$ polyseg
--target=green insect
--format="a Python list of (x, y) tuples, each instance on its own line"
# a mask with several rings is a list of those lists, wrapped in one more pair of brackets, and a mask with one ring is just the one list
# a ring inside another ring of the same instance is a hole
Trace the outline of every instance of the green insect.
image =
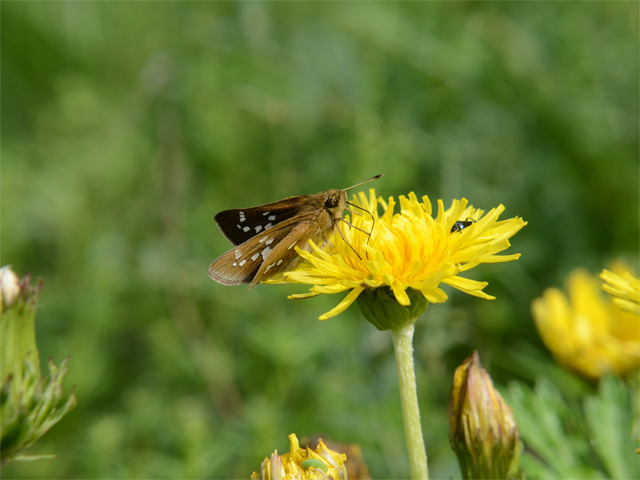
[(322, 462), (316, 459), (309, 459), (302, 462), (302, 467), (305, 471), (309, 469), (310, 468), (319, 468), (325, 472), (325, 473), (328, 472), (328, 467)]

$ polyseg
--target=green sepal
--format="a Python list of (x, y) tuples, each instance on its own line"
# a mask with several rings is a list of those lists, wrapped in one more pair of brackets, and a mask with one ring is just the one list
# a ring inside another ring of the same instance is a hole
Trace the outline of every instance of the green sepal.
[(364, 317), (380, 331), (389, 330), (395, 330), (415, 321), (415, 319), (425, 311), (429, 303), (420, 291), (409, 288), (406, 291), (411, 303), (410, 305), (406, 306), (401, 305), (397, 300), (390, 287), (380, 287), (373, 289), (366, 289), (357, 297), (357, 303)]

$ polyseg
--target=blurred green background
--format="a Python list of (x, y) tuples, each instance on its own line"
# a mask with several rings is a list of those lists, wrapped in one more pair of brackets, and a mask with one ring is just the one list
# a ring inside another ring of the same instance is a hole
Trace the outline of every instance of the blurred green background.
[(470, 297), (445, 286), (450, 301), (430, 307), (418, 323), (415, 346), (422, 417), (432, 478), (460, 477), (457, 462), (448, 444), (447, 403), (454, 368), (475, 349), (499, 385), (515, 379), (528, 382), (544, 372), (570, 394), (594, 388), (557, 369), (538, 337), (529, 312), (530, 302), (548, 286), (561, 286), (568, 271), (580, 265), (598, 273), (610, 259), (621, 255), (637, 269), (639, 242), (639, 71), (638, 2), (351, 2), (347, 3), (177, 2), (1, 2), (2, 263), (45, 279), (37, 321), (38, 344), (43, 361), (72, 355), (66, 386), (77, 385), (78, 407), (27, 453), (59, 453), (57, 460), (6, 465), (3, 478), (247, 478), (273, 450), (288, 451), (287, 435), (322, 432), (341, 442), (360, 443), (374, 478), (407, 478), (408, 468), (390, 334), (377, 331), (353, 308), (326, 323), (316, 318), (339, 302), (339, 295), (292, 302), (285, 296), (306, 290), (300, 286), (223, 287), (207, 278), (207, 265), (230, 247), (212, 220), (216, 212), (349, 185), (383, 172), (385, 176), (373, 185), (380, 195), (427, 194), (434, 201), (463, 197), (485, 211), (504, 203), (504, 219), (519, 215), (529, 222), (506, 253), (523, 253), (519, 262), (479, 266), (466, 276), (491, 282), (485, 291), (498, 299), (490, 302)]

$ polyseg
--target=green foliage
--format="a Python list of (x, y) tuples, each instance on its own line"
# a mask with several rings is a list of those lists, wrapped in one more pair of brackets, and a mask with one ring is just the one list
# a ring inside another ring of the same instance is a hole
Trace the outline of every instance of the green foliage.
[(526, 448), (523, 457), (523, 465), (528, 478), (568, 479), (579, 478), (597, 479), (601, 478), (628, 479), (637, 476), (640, 460), (636, 454), (632, 430), (634, 419), (632, 412), (632, 388), (620, 380), (610, 377), (602, 379), (597, 394), (587, 396), (581, 405), (575, 402), (567, 401), (556, 387), (542, 376), (533, 390), (516, 383), (510, 385), (507, 401), (513, 408)]
[[(447, 290), (448, 302), (430, 307), (416, 324), (415, 348), (420, 403), (432, 477), (459, 477), (459, 470), (449, 445), (446, 411), (454, 368), (476, 348), (498, 385), (516, 379), (532, 381), (532, 365), (552, 364), (530, 321), (529, 304), (545, 287), (561, 285), (567, 271), (579, 265), (599, 272), (610, 258), (639, 251), (638, 156), (638, 3), (629, 2), (0, 2), (2, 201), (0, 205), (2, 261), (46, 280), (38, 316), (38, 342), (43, 358), (73, 356), (65, 383), (78, 386), (79, 407), (30, 449), (31, 454), (58, 452), (56, 461), (10, 464), (2, 470), (6, 478), (247, 478), (275, 448), (285, 452), (287, 434), (309, 435), (320, 431), (342, 442), (359, 442), (374, 478), (407, 478), (408, 472), (391, 339), (368, 324), (355, 307), (324, 323), (316, 318), (337, 304), (335, 297), (292, 302), (285, 296), (307, 290), (290, 286), (224, 287), (209, 280), (206, 267), (230, 246), (212, 221), (216, 212), (349, 185), (383, 172), (375, 187), (379, 195), (428, 194), (432, 200), (464, 197), (483, 210), (504, 203), (507, 217), (520, 216), (529, 222), (506, 253), (523, 253), (516, 263), (480, 266), (467, 275), (489, 283), (486, 292), (498, 298), (489, 302)], [(573, 382), (577, 393), (591, 392), (591, 385)], [(553, 411), (544, 410), (540, 417), (552, 424)]]
[(29, 460), (50, 457), (46, 455), (33, 457), (17, 455), (22, 451), (41, 438), (49, 429), (55, 425), (71, 410), (76, 406), (77, 402), (73, 391), (65, 398), (62, 382), (66, 372), (68, 358), (64, 360), (59, 368), (54, 364), (52, 359), (49, 360), (49, 369), (50, 375), (46, 378), (42, 377), (38, 369), (27, 356), (24, 362), (22, 377), (10, 376), (8, 380), (3, 382), (0, 394), (1, 442), (1, 458), (2, 464), (11, 460)]
[(622, 381), (609, 377), (601, 381), (597, 396), (590, 396), (585, 399), (584, 404), (585, 419), (590, 433), (591, 444), (595, 450), (609, 478), (621, 479), (634, 478), (640, 471), (640, 460), (635, 451), (632, 434), (632, 427), (637, 417), (633, 412), (630, 390)]

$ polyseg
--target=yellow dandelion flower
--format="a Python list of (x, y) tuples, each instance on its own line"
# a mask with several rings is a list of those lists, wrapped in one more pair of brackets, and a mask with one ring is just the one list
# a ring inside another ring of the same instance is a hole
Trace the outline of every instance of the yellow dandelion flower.
[[(521, 254), (496, 255), (510, 246), (509, 239), (527, 223), (517, 217), (502, 221), (497, 221), (504, 208), (501, 204), (483, 216), (484, 212), (469, 205), (466, 199), (454, 200), (450, 208), (445, 210), (442, 200), (438, 200), (438, 215), (433, 219), (431, 203), (426, 195), (419, 201), (414, 193), (399, 197), (400, 213), (394, 213), (396, 202), (392, 196), (386, 203), (382, 198), (376, 199), (375, 190), (370, 188), (368, 199), (361, 191), (352, 202), (371, 213), (357, 212), (349, 221), (357, 228), (343, 227), (342, 233), (347, 242), (342, 241), (338, 232), (333, 234), (325, 250), (312, 243), (310, 252), (295, 248), (305, 260), (295, 269), (267, 283), (301, 283), (313, 285), (309, 293), (292, 296), (288, 298), (305, 298), (321, 294), (338, 293), (350, 290), (349, 294), (334, 308), (319, 318), (324, 320), (339, 314), (355, 301), (361, 293), (385, 287), (400, 305), (409, 307), (415, 297), (411, 291), (417, 291), (428, 303), (442, 303), (448, 298), (439, 285), (445, 283), (466, 293), (486, 299), (495, 299), (482, 290), (488, 283), (464, 278), (457, 275), (483, 263), (496, 263), (517, 260)], [(377, 214), (379, 204), (385, 212), (381, 215)]]
[(556, 288), (546, 289), (541, 298), (535, 299), (532, 303), (532, 312), (538, 330), (544, 342), (558, 363), (588, 378), (597, 379), (608, 373), (622, 374), (640, 365), (640, 324), (637, 316), (621, 310), (612, 301), (605, 301), (600, 291), (598, 278), (583, 269), (577, 269), (570, 274), (566, 288), (568, 295)]
[(295, 434), (290, 434), (289, 439), (291, 452), (278, 456), (277, 450), (269, 457), (265, 458), (261, 465), (260, 472), (253, 472), (250, 480), (342, 480), (348, 478), (344, 464), (347, 459), (346, 454), (340, 454), (327, 448), (320, 439), (317, 447), (314, 451), (310, 448), (300, 448), (299, 442)]
[(640, 280), (633, 275), (621, 262), (618, 262), (612, 266), (612, 271), (604, 269), (599, 277), (607, 283), (602, 284), (602, 289), (613, 297), (613, 301), (623, 310), (637, 315), (640, 314)]

